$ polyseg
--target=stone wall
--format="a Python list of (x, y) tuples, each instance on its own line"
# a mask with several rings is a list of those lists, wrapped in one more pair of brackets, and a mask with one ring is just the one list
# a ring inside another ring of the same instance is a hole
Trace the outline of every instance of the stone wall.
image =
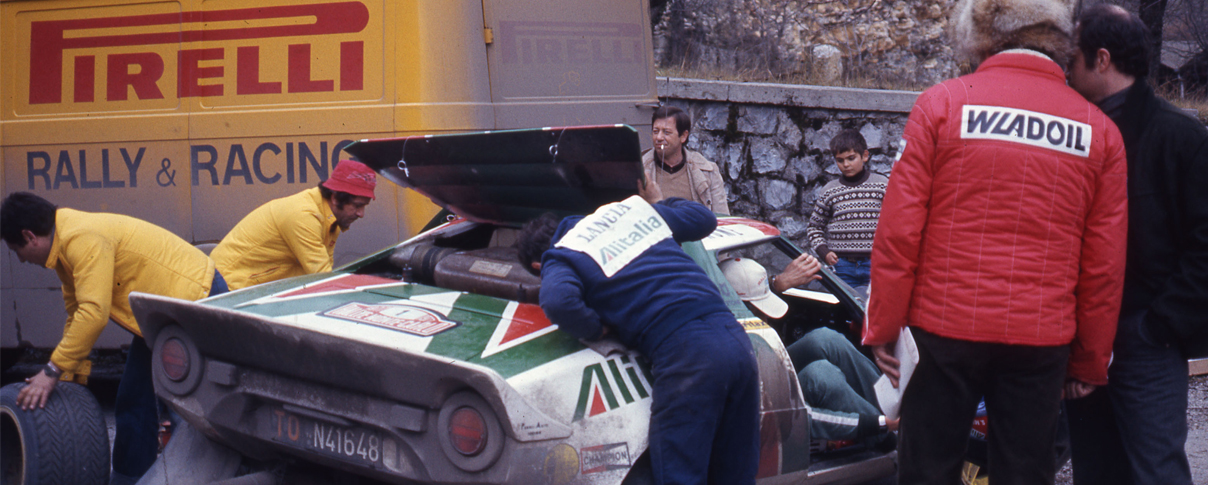
[(660, 98), (665, 104), (680, 107), (693, 117), (693, 131), (687, 146), (720, 165), (732, 213), (775, 224), (787, 236), (804, 249), (806, 228), (818, 191), (827, 183), (840, 175), (828, 148), (831, 137), (842, 129), (853, 128), (860, 131), (868, 143), (871, 155), (869, 169), (888, 176), (893, 166), (906, 119), (918, 92), (893, 91), (659, 78), (658, 85)]

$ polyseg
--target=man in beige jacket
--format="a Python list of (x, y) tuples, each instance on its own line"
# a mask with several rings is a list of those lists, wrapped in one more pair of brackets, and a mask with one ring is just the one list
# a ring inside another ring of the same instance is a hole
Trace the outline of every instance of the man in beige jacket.
[(687, 113), (676, 107), (661, 107), (655, 111), (652, 121), (654, 147), (643, 154), (642, 161), (647, 183), (642, 192), (651, 194), (655, 201), (668, 197), (678, 197), (701, 203), (717, 214), (730, 215), (726, 191), (719, 167), (699, 153), (685, 148), (691, 129), (691, 121)]

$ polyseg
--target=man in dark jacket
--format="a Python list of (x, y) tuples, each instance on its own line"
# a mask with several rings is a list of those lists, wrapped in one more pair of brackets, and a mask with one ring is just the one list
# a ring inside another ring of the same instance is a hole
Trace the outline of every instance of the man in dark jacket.
[(1086, 9), (1079, 21), (1079, 48), (1069, 68), (1069, 84), (1098, 106), (1117, 124), (1124, 139), (1128, 164), (1129, 231), (1123, 300), (1107, 386), (1084, 399), (1069, 401), (1075, 483), (1191, 484), (1192, 480), (1184, 447), (1187, 436), (1188, 358), (1208, 356), (1208, 190), (1208, 134), (1203, 125), (1156, 95), (1145, 81), (1149, 59), (1147, 33), (1141, 19), (1117, 6), (1101, 4)]
[(759, 381), (752, 345), (709, 277), (678, 244), (701, 239), (716, 229), (716, 216), (701, 204), (674, 197), (652, 205), (637, 196), (604, 206), (586, 217), (572, 215), (559, 222), (549, 214), (526, 225), (517, 243), (521, 265), (539, 270), (542, 277), (540, 303), (548, 318), (567, 334), (593, 341), (615, 333), (617, 339), (650, 359), (653, 382), (649, 444), (655, 484), (754, 484), (758, 458)]

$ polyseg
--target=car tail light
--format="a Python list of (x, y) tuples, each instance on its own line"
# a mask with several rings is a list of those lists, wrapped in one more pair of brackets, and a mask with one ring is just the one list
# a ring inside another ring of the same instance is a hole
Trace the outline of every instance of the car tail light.
[(479, 412), (469, 407), (462, 407), (453, 412), (448, 430), (450, 441), (456, 451), (466, 456), (474, 456), (481, 452), (486, 446), (489, 435), (485, 421)]
[(445, 455), (453, 465), (465, 472), (480, 472), (490, 467), (498, 461), (506, 444), (510, 441), (504, 432), (499, 419), (490, 404), (474, 391), (468, 390), (451, 394), (441, 406), (437, 419), (437, 431), (436, 436)]
[(167, 377), (173, 381), (179, 382), (188, 376), (190, 365), (190, 355), (181, 339), (171, 338), (164, 342), (160, 356), (161, 364)]
[(182, 327), (175, 325), (166, 325), (155, 336), (155, 343), (152, 347), (152, 372), (158, 392), (161, 388), (180, 397), (193, 392), (201, 382), (207, 366), (206, 361), (196, 345)]

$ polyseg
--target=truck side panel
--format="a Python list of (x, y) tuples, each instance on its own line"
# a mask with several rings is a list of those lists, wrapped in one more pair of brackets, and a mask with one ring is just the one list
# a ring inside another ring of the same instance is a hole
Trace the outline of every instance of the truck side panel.
[[(88, 211), (124, 213), (156, 223), (195, 243), (217, 242), (246, 214), (263, 203), (315, 185), (326, 178), (350, 141), (415, 134), (578, 124), (649, 124), (650, 109), (637, 106), (655, 102), (647, 2), (498, 0), (29, 0), (0, 2), (0, 184), (5, 194), (30, 190), (59, 205)], [(42, 348), (54, 347), (60, 336), (64, 311), (54, 272), (18, 263), (9, 250), (0, 260), (0, 347), (13, 348), (23, 341)], [(424, 196), (389, 184), (381, 184), (366, 214), (336, 246), (337, 266), (415, 234), (438, 210)], [(111, 348), (130, 340), (123, 331), (108, 329), (98, 347)], [(541, 46), (543, 55), (524, 61), (524, 45)]]

